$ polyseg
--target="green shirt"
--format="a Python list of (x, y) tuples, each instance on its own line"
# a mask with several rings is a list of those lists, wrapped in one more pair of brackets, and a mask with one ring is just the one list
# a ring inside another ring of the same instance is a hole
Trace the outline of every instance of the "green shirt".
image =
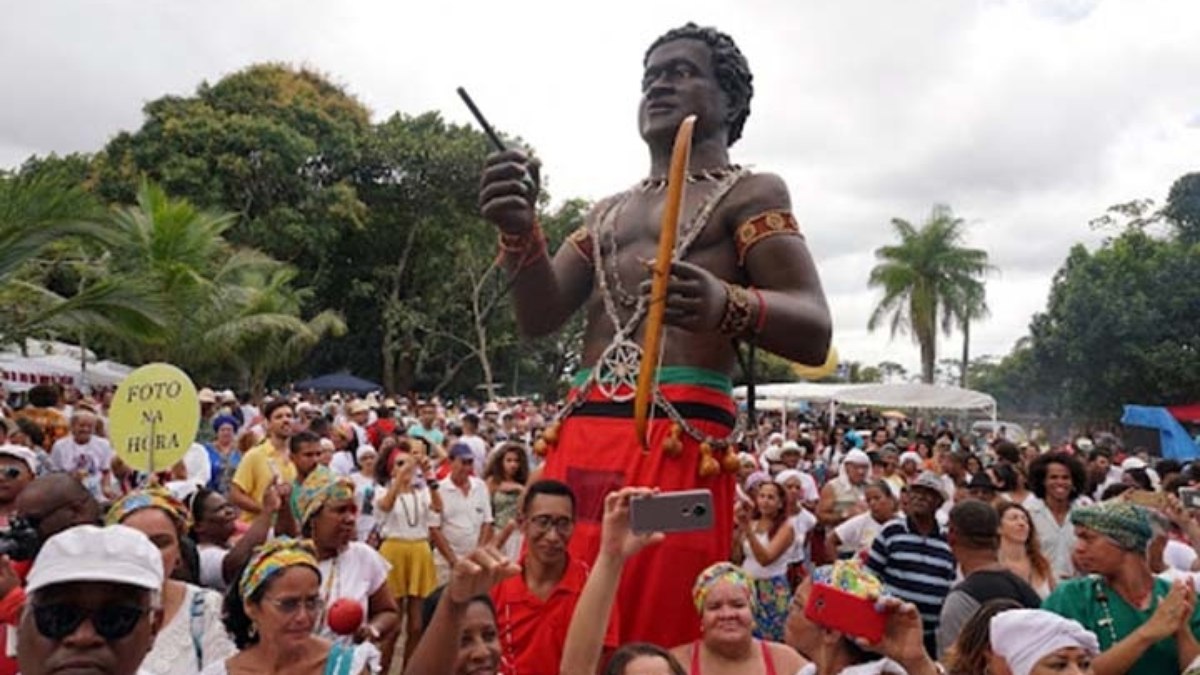
[[(1110, 649), (1114, 643), (1108, 626), (1100, 623), (1106, 618), (1104, 603), (1099, 600), (1101, 593), (1107, 598), (1108, 610), (1111, 614), (1116, 637), (1118, 642), (1132, 633), (1152, 616), (1162, 598), (1170, 591), (1171, 583), (1163, 579), (1155, 578), (1151, 606), (1145, 612), (1132, 607), (1107, 584), (1098, 577), (1090, 576), (1061, 582), (1043, 603), (1042, 608), (1077, 621), (1097, 636), (1102, 652)], [(1129, 671), (1129, 675), (1167, 675), (1181, 673), (1176, 640), (1172, 637), (1156, 643), (1145, 652)], [(1193, 633), (1200, 636), (1200, 605), (1191, 616), (1190, 623)]]

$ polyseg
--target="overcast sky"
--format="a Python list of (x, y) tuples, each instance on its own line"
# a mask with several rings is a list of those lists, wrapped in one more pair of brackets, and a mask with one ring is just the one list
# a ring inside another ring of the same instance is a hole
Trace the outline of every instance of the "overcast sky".
[[(835, 320), (835, 343), (845, 360), (896, 360), (915, 370), (919, 355), (910, 338), (866, 331), (867, 318), (879, 295), (865, 284), (875, 248), (892, 240), (891, 217), (921, 221), (935, 202), (947, 203), (970, 223), (969, 244), (987, 249), (999, 271), (987, 284), (992, 317), (972, 329), (973, 353), (1002, 355), (1025, 333), (1032, 314), (1044, 308), (1051, 278), (1073, 243), (1102, 241), (1086, 224), (1111, 204), (1143, 196), (1161, 200), (1175, 177), (1200, 168), (1200, 3), (1193, 0), (856, 0), (521, 2), (414, 2), (209, 0), (205, 2), (96, 0), (12, 2), (0, 4), (0, 166), (11, 167), (33, 153), (95, 151), (116, 131), (140, 126), (142, 104), (167, 93), (187, 95), (199, 84), (265, 59), (307, 65), (330, 75), (363, 101), (377, 117), (437, 109), (453, 121), (469, 121), (453, 90), (464, 84), (496, 125), (528, 139), (543, 157), (552, 195), (597, 198), (627, 186), (646, 173), (646, 153), (635, 129), (643, 50), (658, 34), (689, 19), (729, 31), (751, 62), (756, 91), (744, 138), (734, 149), (734, 160), (784, 175), (823, 279)], [(941, 343), (944, 356), (958, 355), (962, 340), (956, 335)]]

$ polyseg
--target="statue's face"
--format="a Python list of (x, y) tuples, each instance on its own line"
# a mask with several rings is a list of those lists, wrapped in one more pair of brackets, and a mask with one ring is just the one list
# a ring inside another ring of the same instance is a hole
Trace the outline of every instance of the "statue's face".
[(711, 50), (704, 42), (693, 39), (679, 39), (662, 44), (651, 53), (645, 68), (642, 85), (642, 97), (639, 109), (639, 126), (642, 137), (649, 143), (662, 142), (671, 143), (681, 121), (689, 114), (696, 114), (698, 118), (695, 133), (697, 141), (726, 131), (728, 111), (726, 98), (716, 79)]

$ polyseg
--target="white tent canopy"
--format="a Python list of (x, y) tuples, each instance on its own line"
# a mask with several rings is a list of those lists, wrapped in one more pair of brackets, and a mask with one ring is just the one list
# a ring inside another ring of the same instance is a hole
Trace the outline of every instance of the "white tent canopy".
[[(994, 416), (996, 408), (995, 399), (987, 394), (962, 388), (918, 383), (871, 384), (778, 383), (756, 386), (756, 400), (786, 401), (802, 401), (886, 408), (981, 411)], [(747, 398), (747, 389), (743, 386), (734, 389), (734, 398), (743, 399)]]
[(87, 387), (110, 387), (118, 385), (132, 369), (127, 366), (110, 361), (95, 361), (95, 355), (88, 351), (86, 367), (82, 362), (83, 351), (74, 345), (40, 341), (31, 341), (27, 346), (27, 357), (14, 348), (0, 351), (0, 380), (8, 392), (24, 392), (38, 384), (59, 384), (83, 389)]

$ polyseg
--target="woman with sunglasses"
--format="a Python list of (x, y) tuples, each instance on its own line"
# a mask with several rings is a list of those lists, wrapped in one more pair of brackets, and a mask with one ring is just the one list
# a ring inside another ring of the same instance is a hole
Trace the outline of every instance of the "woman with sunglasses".
[(188, 503), (193, 519), (191, 538), (195, 543), (199, 561), (199, 582), (202, 586), (224, 593), (256, 548), (267, 540), (282, 502), (275, 485), (264, 491), (262, 510), (234, 546), (230, 543), (237, 529), (237, 511), (222, 493), (202, 487), (192, 494)]
[(121, 524), (142, 532), (158, 549), (162, 557), (165, 580), (161, 589), (163, 620), (152, 649), (142, 664), (142, 672), (155, 675), (191, 675), (232, 654), (235, 650), (221, 623), (221, 597), (211, 591), (169, 578), (182, 562), (180, 542), (190, 526), (190, 515), (185, 506), (164, 489), (151, 488), (128, 493), (111, 506), (106, 519), (106, 525)]
[(378, 650), (369, 643), (350, 645), (325, 639), (314, 634), (324, 608), (320, 592), (322, 581), (315, 550), (310, 542), (280, 537), (257, 549), (226, 597), (224, 623), (241, 652), (205, 668), (203, 675), (290, 673), (301, 675), (359, 675), (378, 672)]
[(332, 639), (336, 637), (327, 622), (327, 614), (334, 603), (350, 601), (358, 604), (363, 609), (363, 619), (351, 635), (354, 642), (372, 641), (381, 644), (394, 638), (399, 621), (396, 605), (386, 583), (390, 566), (376, 550), (357, 540), (357, 509), (354, 499), (354, 484), (347, 478), (336, 477), (327, 467), (317, 467), (298, 489), (297, 502), (303, 536), (311, 538), (323, 581), (320, 592), (323, 610), (316, 627), (319, 634)]

